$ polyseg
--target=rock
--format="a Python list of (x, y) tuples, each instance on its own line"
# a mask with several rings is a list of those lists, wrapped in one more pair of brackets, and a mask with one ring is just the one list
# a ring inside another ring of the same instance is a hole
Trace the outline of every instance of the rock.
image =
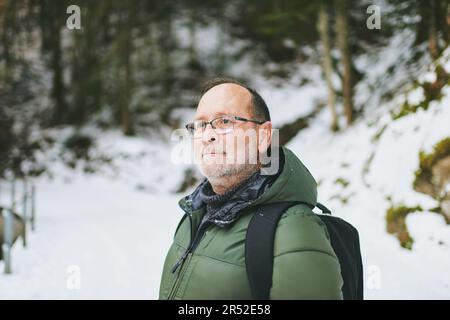
[(435, 192), (435, 198), (439, 201), (442, 212), (446, 218), (447, 224), (450, 220), (450, 155), (438, 161), (433, 167), (432, 170), (432, 181)]

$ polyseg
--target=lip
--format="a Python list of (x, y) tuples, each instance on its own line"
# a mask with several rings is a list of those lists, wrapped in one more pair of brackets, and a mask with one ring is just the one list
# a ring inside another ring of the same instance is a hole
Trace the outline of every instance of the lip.
[(206, 152), (208, 153), (204, 153), (203, 156), (203, 157), (209, 155), (215, 155), (213, 156), (218, 155), (223, 155), (226, 153), (220, 153), (210, 152)]

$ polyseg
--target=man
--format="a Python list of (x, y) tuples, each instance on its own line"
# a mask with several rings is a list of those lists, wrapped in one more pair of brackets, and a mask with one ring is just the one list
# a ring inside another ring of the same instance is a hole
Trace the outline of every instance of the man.
[[(165, 261), (159, 293), (159, 299), (252, 299), (245, 264), (245, 239), (247, 227), (258, 206), (269, 203), (287, 201), (299, 201), (315, 206), (317, 197), (316, 182), (308, 170), (288, 148), (270, 148), (277, 143), (272, 140), (272, 128), (268, 108), (259, 94), (252, 89), (231, 79), (216, 79), (206, 86), (197, 108), (195, 121), (186, 126), (191, 135), (194, 152), (201, 172), (206, 178), (191, 194), (180, 200), (179, 205), (186, 213), (179, 224)], [(307, 204), (299, 204), (288, 209), (279, 220), (275, 236), (272, 286), (270, 292), (270, 299), (342, 299), (342, 281), (339, 262), (331, 246), (327, 229)], [(279, 159), (279, 168), (269, 175), (264, 171), (269, 164), (261, 161), (269, 149), (277, 151), (270, 157)], [(235, 143), (238, 139), (245, 143)]]

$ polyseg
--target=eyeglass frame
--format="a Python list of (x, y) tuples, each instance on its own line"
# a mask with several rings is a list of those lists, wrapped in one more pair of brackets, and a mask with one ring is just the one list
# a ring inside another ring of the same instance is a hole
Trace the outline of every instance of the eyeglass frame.
[[(202, 135), (208, 124), (210, 124), (215, 133), (223, 135), (227, 134), (233, 130), (234, 130), (234, 123), (237, 123), (233, 121), (232, 122), (233, 126), (229, 132), (217, 133), (216, 128), (213, 124), (213, 122), (217, 120), (226, 117), (234, 118), (232, 119), (244, 122), (252, 122), (258, 124), (262, 124), (266, 122), (267, 121), (263, 121), (257, 120), (244, 118), (239, 116), (229, 115), (223, 115), (208, 121), (202, 121)], [(196, 122), (194, 120), (194, 122), (186, 124), (185, 127), (191, 136), (191, 137), (195, 137), (193, 132), (192, 134), (188, 126), (192, 125)]]

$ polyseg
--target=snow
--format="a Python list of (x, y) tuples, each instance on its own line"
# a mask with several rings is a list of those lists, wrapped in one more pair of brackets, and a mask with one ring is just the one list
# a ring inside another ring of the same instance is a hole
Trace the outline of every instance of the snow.
[[(252, 86), (253, 85), (264, 99), (270, 110), (271, 120), (275, 127), (280, 127), (295, 120), (300, 117), (304, 117), (310, 113), (316, 108), (318, 104), (325, 104), (327, 99), (326, 94), (326, 85), (324, 81), (321, 77), (321, 70), (319, 65), (312, 65), (304, 64), (299, 67), (294, 74), (293, 78), (288, 82), (280, 86), (275, 83), (255, 75)], [(310, 82), (300, 85), (298, 84), (306, 74)]]
[[(301, 88), (290, 86), (275, 89), (271, 87), (262, 89), (260, 93), (270, 108), (272, 121), (274, 125), (279, 127), (284, 124), (291, 122), (299, 117), (305, 116), (312, 111), (320, 99), (324, 100), (326, 97), (323, 96), (325, 91), (316, 85), (306, 85)], [(324, 84), (321, 88), (325, 88)]]
[[(170, 245), (175, 228), (182, 215), (177, 204), (182, 195), (172, 193), (179, 185), (185, 165), (174, 164), (167, 160), (172, 144), (161, 141), (150, 141), (144, 138), (124, 137), (118, 132), (104, 132), (100, 134), (95, 128), (89, 128), (81, 132), (98, 138), (95, 142), (99, 153), (108, 152), (116, 157), (111, 166), (95, 174), (85, 175), (80, 167), (73, 171), (56, 162), (52, 167), (53, 180), (47, 176), (36, 181), (37, 195), (36, 232), (28, 231), (28, 245), (25, 249), (20, 238), (15, 244), (12, 253), (12, 274), (3, 274), (4, 263), (0, 260), (0, 299), (157, 299), (160, 276), (166, 252)], [(0, 203), (7, 205), (11, 202), (8, 190), (10, 186), (3, 183), (0, 189)], [(59, 134), (63, 141), (72, 131), (64, 129)], [(20, 198), (21, 185), (20, 180), (17, 184), (16, 200)], [(79, 278), (79, 287), (72, 284), (77, 282)]]
[[(57, 164), (52, 165), (54, 180), (46, 177), (37, 180), (37, 215), (36, 232), (28, 232), (28, 245), (25, 249), (19, 240), (13, 248), (12, 255), (13, 274), (0, 274), (0, 299), (156, 299), (164, 259), (177, 224), (183, 213), (176, 203), (184, 194), (173, 194), (181, 182), (186, 164), (169, 161), (175, 143), (169, 139), (143, 138), (126, 138), (115, 132), (101, 132), (91, 128), (85, 132), (95, 137), (98, 150), (114, 156), (112, 170), (89, 175), (82, 174), (79, 168), (74, 172)], [(329, 112), (324, 108), (307, 128), (299, 133), (288, 145), (308, 167), (319, 183), (319, 199), (337, 215), (352, 223), (359, 230), (365, 275), (365, 298), (370, 299), (450, 299), (450, 226), (445, 225), (443, 217), (426, 210), (435, 206), (436, 202), (429, 197), (411, 190), (420, 150), (430, 151), (436, 142), (450, 135), (450, 90), (447, 85), (442, 101), (430, 103), (428, 110), (422, 110), (394, 121), (386, 111), (399, 106), (407, 99), (411, 103), (421, 102), (424, 93), (414, 88), (399, 92), (393, 100), (378, 108), (371, 108), (348, 129), (335, 133), (329, 131)], [(316, 99), (323, 99), (324, 89), (318, 74), (314, 83), (299, 88), (292, 84), (279, 89), (266, 82), (260, 91), (270, 107), (275, 126), (279, 126), (309, 112), (314, 106)], [(409, 214), (406, 222), (414, 243), (411, 251), (401, 248), (397, 239), (386, 232), (385, 212), (392, 204), (421, 205), (426, 211)], [(362, 101), (371, 94), (371, 86), (367, 85), (359, 88), (357, 101)], [(433, 79), (428, 69), (418, 81)], [(8, 203), (7, 193), (1, 191), (0, 203)], [(190, 111), (185, 110), (178, 115), (182, 119), (190, 116)], [(379, 92), (374, 92), (372, 101), (379, 102)], [(441, 63), (450, 71), (449, 58)], [(376, 86), (378, 79), (373, 75), (369, 82)], [(373, 74), (382, 74), (386, 68), (381, 68)], [(349, 185), (341, 184), (336, 181), (347, 181)], [(0, 261), (0, 272), (5, 266)], [(388, 52), (391, 58), (396, 52)]]
[[(106, 178), (80, 176), (70, 182), (45, 180), (38, 183), (37, 214), (36, 232), (29, 232), (28, 247), (24, 249), (19, 241), (14, 245), (12, 261), (13, 274), (8, 275), (0, 274), (0, 299), (156, 299), (158, 295), (157, 290), (164, 257), (180, 215), (177, 205), (178, 196), (169, 194), (151, 194), (137, 191), (126, 184)], [(79, 273), (79, 288), (71, 286), (74, 274), (70, 273), (74, 267)]]

